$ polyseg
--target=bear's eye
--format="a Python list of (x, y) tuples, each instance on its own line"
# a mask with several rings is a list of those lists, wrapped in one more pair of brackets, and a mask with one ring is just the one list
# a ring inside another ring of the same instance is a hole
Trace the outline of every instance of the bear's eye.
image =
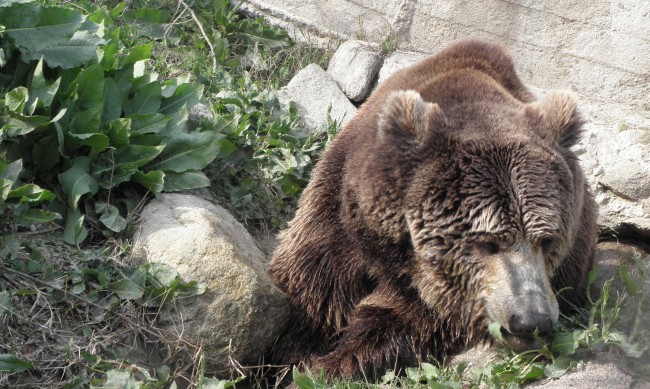
[(479, 241), (476, 245), (477, 248), (482, 254), (491, 255), (497, 254), (500, 250), (499, 246), (496, 242), (492, 241)]
[(541, 249), (544, 253), (547, 253), (552, 249), (556, 242), (555, 238), (551, 237), (544, 237), (539, 240), (539, 245)]

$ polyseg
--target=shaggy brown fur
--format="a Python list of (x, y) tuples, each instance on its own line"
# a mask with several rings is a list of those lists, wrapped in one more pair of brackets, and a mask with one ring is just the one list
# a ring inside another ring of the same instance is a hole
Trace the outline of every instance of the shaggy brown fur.
[(301, 199), (299, 210), (282, 237), (269, 271), (277, 286), (286, 293), (292, 306), (291, 324), (274, 349), (274, 361), (288, 363), (305, 362), (308, 366), (325, 368), (330, 376), (356, 376), (419, 361), (430, 356), (440, 358), (472, 343), (487, 340), (487, 324), (498, 321), (514, 347), (525, 346), (533, 330), (550, 331), (559, 316), (555, 292), (561, 289), (559, 310), (584, 301), (587, 273), (592, 266), (595, 237), (594, 204), (575, 156), (569, 148), (579, 139), (580, 121), (573, 96), (564, 92), (550, 92), (538, 102), (517, 78), (510, 56), (498, 45), (466, 40), (401, 71), (381, 84), (323, 155)]

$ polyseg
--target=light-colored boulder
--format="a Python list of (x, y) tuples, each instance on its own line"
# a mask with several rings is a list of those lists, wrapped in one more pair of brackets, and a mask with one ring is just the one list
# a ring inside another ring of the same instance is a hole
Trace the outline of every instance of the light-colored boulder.
[(266, 274), (264, 266), (264, 256), (251, 236), (225, 209), (195, 196), (182, 194), (163, 194), (146, 205), (141, 214), (141, 221), (134, 239), (134, 256), (150, 262), (164, 263), (175, 268), (184, 281), (194, 281), (206, 285), (206, 292), (193, 303), (179, 306), (180, 313), (161, 315), (162, 326), (173, 330), (192, 342), (200, 343), (211, 367), (217, 369), (228, 368), (230, 357), (241, 363), (257, 363), (272, 344), (284, 326), (288, 312), (288, 306), (283, 294), (274, 286)]
[(293, 101), (300, 110), (302, 119), (306, 127), (310, 129), (315, 129), (327, 124), (328, 115), (342, 125), (351, 119), (356, 112), (356, 109), (341, 90), (335, 80), (325, 71), (319, 66), (315, 64), (310, 64), (297, 73), (284, 89), (289, 98)]
[(382, 62), (382, 57), (377, 45), (372, 45), (366, 42), (355, 40), (351, 40), (343, 43), (336, 51), (329, 63), (327, 71), (336, 81), (341, 89), (350, 100), (357, 102), (364, 100), (368, 95), (373, 85), (373, 82)]
[(386, 79), (396, 71), (413, 64), (427, 57), (427, 54), (395, 51), (386, 57), (379, 72), (378, 83), (380, 83)]
[(587, 121), (583, 138), (576, 149), (593, 191), (599, 208), (598, 225), (620, 232), (632, 232), (650, 237), (650, 118), (624, 107), (588, 102), (583, 102), (579, 105)]

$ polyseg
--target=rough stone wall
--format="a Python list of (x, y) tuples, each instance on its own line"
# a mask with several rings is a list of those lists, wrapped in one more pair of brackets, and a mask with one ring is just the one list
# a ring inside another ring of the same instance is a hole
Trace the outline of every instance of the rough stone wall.
[(400, 50), (423, 52), (435, 52), (457, 39), (473, 37), (502, 43), (513, 53), (520, 75), (525, 82), (542, 88), (568, 88), (595, 102), (623, 104), (638, 112), (650, 113), (650, 0), (479, 0), (473, 1), (445, 0), (246, 0), (243, 5), (244, 9), (264, 16), (288, 29), (296, 39), (314, 39), (318, 37), (355, 38), (380, 42), (391, 34), (397, 36)]

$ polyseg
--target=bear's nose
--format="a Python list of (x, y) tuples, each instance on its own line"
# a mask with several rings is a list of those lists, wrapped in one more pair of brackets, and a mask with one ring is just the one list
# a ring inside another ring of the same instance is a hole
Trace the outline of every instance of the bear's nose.
[(544, 314), (528, 312), (523, 314), (516, 313), (511, 315), (508, 322), (508, 330), (515, 335), (525, 335), (532, 334), (537, 328), (539, 335), (545, 335), (550, 333), (553, 328), (553, 323), (550, 317)]

